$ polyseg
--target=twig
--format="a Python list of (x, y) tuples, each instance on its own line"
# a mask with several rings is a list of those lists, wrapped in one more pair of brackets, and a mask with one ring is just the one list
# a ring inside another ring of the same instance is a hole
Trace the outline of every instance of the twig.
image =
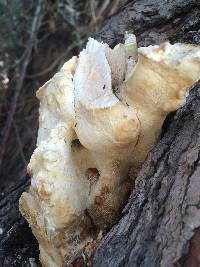
[(30, 61), (35, 39), (40, 25), (41, 13), (42, 8), (43, 0), (38, 0), (38, 2), (33, 19), (31, 28), (30, 37), (28, 41), (27, 46), (26, 55), (22, 64), (21, 72), (20, 73), (19, 80), (16, 86), (16, 87), (12, 101), (10, 111), (9, 109), (8, 117), (2, 132), (3, 136), (0, 145), (1, 150), (0, 151), (0, 172), (1, 170), (7, 142), (9, 137), (12, 124), (18, 100), (26, 75), (27, 68)]
[(67, 50), (58, 57), (50, 66), (43, 71), (39, 72), (40, 73), (31, 74), (27, 74), (26, 76), (27, 78), (31, 78), (31, 79), (39, 77), (44, 75), (48, 73), (52, 70), (59, 64), (60, 64), (61, 60), (65, 58), (69, 53), (71, 50), (77, 46), (76, 42), (73, 42), (71, 46), (69, 46)]
[(97, 32), (97, 21), (95, 9), (95, 3), (97, 3), (93, 0), (90, 0), (89, 4), (90, 2), (90, 10), (92, 18), (92, 23), (94, 27), (96, 32)]
[(27, 167), (27, 162), (23, 151), (23, 147), (22, 143), (20, 139), (20, 137), (17, 126), (14, 120), (13, 119), (13, 124), (15, 131), (16, 138), (18, 143), (19, 149), (20, 154), (23, 162), (25, 167), (26, 165)]
[(110, 0), (106, 0), (106, 2), (105, 0), (97, 11), (96, 9), (96, 17), (97, 21), (101, 20), (103, 16), (103, 14), (105, 11), (106, 10), (107, 10), (110, 3)]
[(117, 0), (113, 1), (113, 4), (109, 11), (107, 15), (108, 17), (114, 14), (121, 5), (126, 5), (124, 4), (128, 1), (126, 0)]

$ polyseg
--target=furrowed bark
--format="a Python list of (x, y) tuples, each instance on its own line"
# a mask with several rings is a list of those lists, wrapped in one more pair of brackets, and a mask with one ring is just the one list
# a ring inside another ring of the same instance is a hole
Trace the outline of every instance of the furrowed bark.
[(200, 226), (200, 208), (199, 204), (200, 188), (200, 115), (200, 83), (194, 89), (188, 102), (187, 106), (178, 111), (169, 126), (164, 136), (159, 142), (150, 154), (136, 180), (136, 188), (123, 212), (122, 218), (119, 223), (115, 226), (105, 238), (97, 250), (94, 260), (94, 266), (152, 266), (172, 266), (180, 261), (188, 252), (190, 240), (195, 233), (195, 229)]
[(38, 244), (35, 238), (32, 234), (31, 230), (25, 220), (21, 215), (19, 211), (19, 203), (18, 205), (19, 198), (24, 191), (29, 187), (30, 183), (29, 177), (24, 177), (21, 181), (17, 183), (13, 186), (8, 187), (6, 191), (0, 195), (0, 266), (4, 267), (12, 267), (19, 266), (30, 267), (34, 257), (37, 261), (39, 254)]
[[(162, 138), (150, 154), (136, 180), (136, 188), (123, 212), (121, 220), (106, 236), (98, 248), (94, 257), (94, 266), (132, 266), (200, 266), (199, 256), (200, 252), (198, 248), (200, 219), (199, 201), (200, 157), (200, 84), (197, 84), (188, 98), (187, 104), (174, 115), (169, 116), (163, 128)], [(170, 3), (163, 3), (166, 1), (136, 1), (135, 3), (131, 3), (118, 14), (110, 19), (100, 33), (100, 38), (109, 40), (110, 44), (114, 44), (118, 24), (120, 30), (126, 28), (131, 29), (138, 34), (140, 45), (148, 45), (152, 42), (158, 42), (166, 40), (196, 43), (200, 43), (200, 16), (199, 4), (192, 1), (174, 1)], [(125, 25), (124, 21), (128, 19), (129, 23)]]

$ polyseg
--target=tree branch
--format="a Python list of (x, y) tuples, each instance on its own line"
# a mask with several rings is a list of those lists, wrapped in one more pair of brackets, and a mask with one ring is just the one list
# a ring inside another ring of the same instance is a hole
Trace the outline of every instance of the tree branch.
[(26, 76), (27, 68), (31, 59), (31, 56), (38, 30), (40, 26), (41, 15), (43, 0), (38, 0), (38, 2), (33, 19), (31, 28), (30, 37), (27, 44), (27, 47), (24, 59), (22, 65), (21, 69), (19, 72), (19, 79), (15, 89), (11, 104), (10, 109), (8, 112), (8, 116), (4, 127), (2, 131), (2, 139), (0, 143), (1, 150), (0, 151), (0, 172), (2, 165), (4, 156), (7, 143), (9, 137), (12, 124), (17, 105), (18, 99), (23, 86), (24, 81)]

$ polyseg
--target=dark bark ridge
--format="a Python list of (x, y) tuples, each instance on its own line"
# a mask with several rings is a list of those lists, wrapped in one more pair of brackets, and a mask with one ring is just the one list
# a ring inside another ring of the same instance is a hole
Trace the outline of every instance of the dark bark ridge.
[(125, 31), (130, 31), (136, 34), (139, 46), (146, 46), (152, 44), (157, 44), (167, 40), (176, 41), (180, 41), (192, 43), (200, 43), (199, 31), (200, 15), (199, 17), (200, 1), (196, 0), (134, 0), (122, 8), (105, 23), (105, 25), (97, 35), (97, 39), (101, 41), (106, 42), (110, 45), (113, 46), (118, 43), (123, 41)]
[[(190, 265), (190, 255), (194, 255), (193, 248), (198, 240), (198, 232), (194, 230), (200, 225), (199, 202), (199, 176), (199, 138), (200, 94), (199, 85), (197, 85), (188, 99), (188, 103), (166, 122), (161, 140), (150, 154), (139, 175), (136, 184), (136, 188), (123, 212), (121, 221), (108, 233), (97, 250), (94, 260), (94, 266), (98, 267), (117, 266), (171, 266), (175, 263), (190, 266), (200, 266), (200, 264)], [(97, 36), (98, 39), (107, 42), (112, 46), (123, 39), (124, 31), (129, 30), (135, 33), (139, 42), (139, 46), (159, 43), (165, 40), (188, 42), (200, 44), (200, 2), (195, 0), (141, 0), (139, 1), (132, 1), (109, 19)], [(0, 227), (4, 231), (0, 236), (0, 266), (7, 267), (32, 266), (30, 258), (38, 258), (38, 245), (27, 224), (21, 216), (18, 209), (18, 200), (22, 192), (30, 185), (27, 177), (7, 190), (0, 197)], [(191, 236), (194, 240), (189, 250)]]
[(34, 267), (30, 263), (34, 261), (34, 258), (38, 259), (39, 253), (38, 245), (37, 241), (33, 235), (30, 228), (25, 220), (21, 215), (19, 211), (19, 206), (18, 202), (21, 195), (29, 187), (30, 183), (30, 177), (25, 177), (19, 182), (13, 186), (8, 187), (6, 191), (0, 195), (0, 258), (0, 266), (5, 267)]
[[(195, 244), (190, 248), (190, 241), (194, 235), (197, 240), (198, 231), (194, 231), (200, 226), (200, 192), (200, 169), (199, 164), (200, 154), (200, 84), (197, 84), (190, 95), (186, 106), (181, 109), (165, 123), (163, 137), (150, 154), (141, 171), (136, 181), (136, 187), (122, 215), (122, 219), (106, 236), (96, 251), (94, 262), (94, 267), (121, 266), (171, 266), (175, 265), (188, 266), (200, 266), (198, 258), (199, 253), (194, 254)], [(108, 39), (111, 45), (115, 44), (117, 29), (121, 34), (125, 28), (139, 34), (139, 45), (145, 45), (166, 40), (187, 42), (200, 44), (200, 10), (198, 1), (133, 1), (108, 21), (100, 33), (102, 40)], [(121, 42), (122, 35), (118, 34)]]
[(180, 260), (183, 255), (187, 254), (189, 246), (189, 241), (192, 237), (196, 228), (200, 226), (200, 83), (194, 89), (187, 105), (177, 112), (173, 120), (164, 136), (150, 154), (141, 171), (136, 181), (136, 188), (123, 212), (122, 218), (119, 223), (115, 226), (105, 238), (97, 250), (94, 261), (94, 266), (102, 267), (113, 266), (172, 266)]

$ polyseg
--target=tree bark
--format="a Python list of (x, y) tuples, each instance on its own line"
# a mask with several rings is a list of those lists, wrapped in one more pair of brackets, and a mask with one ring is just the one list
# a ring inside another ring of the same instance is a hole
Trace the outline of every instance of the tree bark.
[[(178, 111), (170, 123), (164, 136), (159, 142), (150, 154), (137, 178), (135, 190), (132, 194), (128, 203), (123, 212), (122, 218), (118, 224), (112, 229), (104, 239), (97, 250), (94, 260), (94, 266), (98, 267), (117, 266), (149, 266), (172, 266), (181, 262), (184, 267), (182, 258), (187, 255), (191, 239), (200, 225), (200, 83), (194, 89), (186, 106)], [(200, 261), (198, 261), (194, 266), (200, 266)], [(200, 256), (200, 243), (198, 243), (199, 247), (198, 255)]]
[[(200, 266), (200, 82), (193, 89), (185, 106), (166, 120), (160, 140), (148, 157), (136, 180), (136, 186), (122, 214), (122, 218), (105, 237), (97, 249), (94, 259), (94, 267), (143, 266), (147, 267), (164, 266)], [(200, 7), (198, 1), (150, 1), (133, 1), (110, 19), (100, 33), (99, 38), (114, 45), (116, 39), (120, 40), (124, 31), (131, 28), (138, 37), (140, 46), (152, 43), (159, 43), (165, 40), (188, 42), (200, 44)]]
[(33, 258), (36, 259), (35, 261), (40, 267), (38, 259), (39, 255), (39, 250), (37, 241), (33, 235), (30, 228), (25, 220), (21, 215), (19, 211), (19, 206), (18, 202), (21, 195), (28, 188), (30, 184), (30, 178), (25, 176), (21, 181), (17, 183), (13, 186), (7, 188), (6, 192), (0, 195), (0, 266), (5, 267), (35, 267), (30, 263), (34, 261)]
[[(166, 119), (160, 139), (155, 147), (151, 152), (136, 180), (135, 189), (122, 213), (120, 221), (116, 224), (104, 238), (96, 251), (93, 262), (95, 267), (142, 266), (148, 267), (161, 266), (200, 266), (200, 158), (199, 154), (200, 148), (200, 82), (193, 89), (188, 98), (186, 106), (180, 109)], [(175, 42), (179, 41), (184, 42), (200, 44), (200, 2), (195, 0), (139, 0), (132, 1), (121, 9), (107, 21), (105, 25), (96, 37), (100, 40), (107, 42), (112, 46), (121, 41), (126, 30), (133, 31), (136, 35), (140, 46), (158, 43), (168, 40)], [(31, 266), (31, 258), (38, 258), (38, 250), (37, 243), (28, 226), (18, 211), (18, 200), (21, 194), (30, 185), (27, 177), (8, 190), (0, 197), (0, 240), (0, 266), (8, 267), (21, 266)]]

